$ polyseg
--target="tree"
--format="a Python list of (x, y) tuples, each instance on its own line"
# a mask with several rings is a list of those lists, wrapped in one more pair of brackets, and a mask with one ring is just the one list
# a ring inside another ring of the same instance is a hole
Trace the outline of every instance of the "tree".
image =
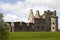
[(7, 24), (3, 21), (3, 15), (4, 14), (0, 13), (0, 40), (8, 40), (9, 38), (9, 33)]

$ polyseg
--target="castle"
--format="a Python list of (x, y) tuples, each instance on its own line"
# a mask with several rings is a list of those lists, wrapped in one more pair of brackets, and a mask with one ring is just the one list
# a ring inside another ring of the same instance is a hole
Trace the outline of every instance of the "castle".
[(36, 11), (36, 15), (34, 17), (33, 12), (33, 10), (31, 8), (29, 15), (29, 19), (28, 17), (29, 22), (28, 23), (22, 22), (5, 22), (8, 23), (9, 29), (10, 32), (14, 32), (27, 31), (50, 31), (54, 32), (58, 30), (58, 16), (56, 16), (56, 10), (52, 11), (48, 10), (43, 12), (45, 13), (42, 15), (40, 15), (39, 10)]

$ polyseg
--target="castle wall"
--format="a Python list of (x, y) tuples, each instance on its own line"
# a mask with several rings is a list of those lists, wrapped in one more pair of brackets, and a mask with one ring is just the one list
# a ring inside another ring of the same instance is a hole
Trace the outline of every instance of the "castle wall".
[(23, 22), (14, 22), (14, 31), (18, 32), (19, 31), (26, 31), (27, 24)]
[(42, 15), (39, 14), (39, 11), (36, 12), (36, 16), (33, 15), (33, 11), (31, 10), (30, 9), (30, 14), (28, 20), (30, 21), (28, 23), (22, 22), (6, 22), (10, 24), (10, 29), (8, 29), (12, 32), (16, 32), (25, 31), (50, 31), (54, 32), (58, 30), (58, 17), (56, 15), (56, 11), (54, 9), (54, 12), (50, 11), (51, 10), (44, 11), (44, 14)]
[(25, 31), (34, 31), (34, 24), (32, 23), (27, 23), (27, 30)]
[(14, 25), (14, 32), (20, 31), (20, 22), (15, 22), (13, 23)]
[(34, 23), (35, 32), (36, 31), (45, 31), (46, 29), (46, 23), (45, 25), (46, 21), (45, 19), (39, 19), (35, 18)]

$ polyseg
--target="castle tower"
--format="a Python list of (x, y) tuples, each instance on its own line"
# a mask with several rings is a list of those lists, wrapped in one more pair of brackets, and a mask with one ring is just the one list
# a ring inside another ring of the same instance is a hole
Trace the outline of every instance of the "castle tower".
[(40, 18), (39, 10), (36, 11), (36, 16), (34, 17), (39, 18)]
[(52, 16), (51, 19), (51, 31), (54, 32), (58, 30), (58, 17), (56, 15), (56, 11), (54, 9), (54, 12), (55, 16)]
[(44, 11), (46, 21), (46, 25), (45, 30), (47, 31), (51, 31), (51, 19), (50, 14), (50, 10), (46, 10), (48, 11)]
[(31, 9), (30, 8), (30, 12), (28, 20), (29, 20), (29, 23), (34, 23), (34, 19), (33, 10)]

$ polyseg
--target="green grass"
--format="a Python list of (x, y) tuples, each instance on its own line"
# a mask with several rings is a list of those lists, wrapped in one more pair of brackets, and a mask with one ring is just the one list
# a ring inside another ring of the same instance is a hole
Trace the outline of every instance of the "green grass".
[(60, 32), (11, 32), (10, 35), (10, 39), (13, 40), (60, 40)]

